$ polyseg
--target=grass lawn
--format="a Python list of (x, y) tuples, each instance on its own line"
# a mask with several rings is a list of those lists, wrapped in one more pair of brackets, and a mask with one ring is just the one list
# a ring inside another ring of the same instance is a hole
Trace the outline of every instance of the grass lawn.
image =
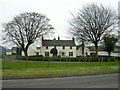
[(42, 62), (28, 62), (28, 68), (25, 67), (26, 62), (4, 62), (6, 61), (2, 62), (3, 66), (1, 69), (2, 69), (2, 77), (23, 77), (40, 76), (46, 76), (61, 75), (78, 74), (96, 73), (111, 72), (117, 72), (118, 70), (118, 63), (116, 62), (105, 62), (89, 63), (50, 63), (48, 67), (48, 63)]
[(11, 57), (16, 57), (16, 55), (2, 55), (4, 56), (0, 55), (0, 58), (4, 58)]
[(0, 61), (0, 77), (2, 77), (2, 61)]

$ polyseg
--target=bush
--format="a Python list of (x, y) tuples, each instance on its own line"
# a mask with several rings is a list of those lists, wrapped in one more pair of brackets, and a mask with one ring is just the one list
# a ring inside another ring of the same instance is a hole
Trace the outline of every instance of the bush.
[(111, 62), (115, 61), (115, 58), (113, 57), (71, 57), (73, 58), (67, 57), (48, 57), (36, 56), (38, 57), (34, 56), (29, 56), (25, 57), (27, 56), (22, 56), (21, 60), (25, 60), (28, 59), (30, 61), (49, 61), (47, 60), (52, 61), (60, 61), (73, 62)]

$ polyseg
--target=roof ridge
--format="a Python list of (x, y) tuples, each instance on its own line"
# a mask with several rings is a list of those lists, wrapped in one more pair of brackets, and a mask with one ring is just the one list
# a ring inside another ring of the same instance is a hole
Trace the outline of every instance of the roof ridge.
[(43, 44), (41, 45), (46, 46), (46, 45), (49, 46), (76, 46), (74, 41), (72, 40), (43, 40), (42, 42)]

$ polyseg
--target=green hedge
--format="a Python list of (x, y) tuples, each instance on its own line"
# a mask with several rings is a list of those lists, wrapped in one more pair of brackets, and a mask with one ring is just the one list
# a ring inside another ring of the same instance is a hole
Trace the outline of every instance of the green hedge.
[(115, 61), (115, 58), (113, 57), (75, 57), (71, 58), (67, 57), (36, 57), (30, 56), (26, 57), (24, 56), (20, 58), (22, 59), (20, 60), (24, 60), (28, 59), (30, 61), (49, 61), (47, 60), (52, 61), (60, 61), (73, 62), (111, 62)]

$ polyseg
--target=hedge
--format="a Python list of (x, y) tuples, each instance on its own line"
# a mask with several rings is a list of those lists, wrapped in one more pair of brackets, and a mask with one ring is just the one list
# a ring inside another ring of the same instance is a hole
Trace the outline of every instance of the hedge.
[(60, 61), (73, 62), (111, 62), (115, 61), (115, 57), (71, 57), (73, 58), (67, 57), (37, 57), (29, 56), (27, 57), (23, 56), (22, 55), (21, 60), (25, 60), (28, 59), (30, 61), (49, 61), (47, 60), (52, 61)]

